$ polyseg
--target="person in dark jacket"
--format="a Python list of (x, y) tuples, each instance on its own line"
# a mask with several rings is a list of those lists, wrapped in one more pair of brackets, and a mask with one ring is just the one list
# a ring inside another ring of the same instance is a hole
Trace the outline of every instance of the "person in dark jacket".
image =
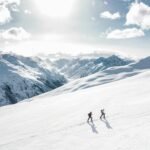
[(101, 114), (100, 119), (103, 119), (101, 118), (105, 119), (106, 118), (105, 115), (104, 109), (101, 109)]
[(88, 118), (87, 122), (89, 122), (90, 119), (92, 123), (93, 122), (92, 113), (91, 111), (89, 114), (88, 112)]

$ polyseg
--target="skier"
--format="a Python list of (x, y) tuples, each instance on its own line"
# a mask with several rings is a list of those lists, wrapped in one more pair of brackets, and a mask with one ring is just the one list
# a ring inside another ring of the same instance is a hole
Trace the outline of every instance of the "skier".
[(88, 118), (87, 122), (89, 122), (90, 119), (92, 123), (93, 122), (92, 113), (91, 111), (89, 114), (88, 112)]
[(105, 114), (104, 109), (101, 109), (101, 114), (100, 119), (102, 119), (102, 116), (105, 120)]

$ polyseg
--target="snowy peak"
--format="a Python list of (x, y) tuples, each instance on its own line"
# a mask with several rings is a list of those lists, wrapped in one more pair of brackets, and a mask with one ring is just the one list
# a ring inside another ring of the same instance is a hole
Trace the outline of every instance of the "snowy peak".
[(73, 79), (82, 78), (88, 76), (111, 67), (118, 66), (123, 66), (128, 64), (134, 61), (130, 60), (131, 59), (124, 59), (119, 57), (115, 55), (109, 56), (110, 57), (93, 56), (88, 55), (90, 56), (85, 55), (87, 56), (79, 56), (66, 58), (58, 58), (57, 60), (55, 56), (55, 59), (52, 63), (54, 67), (55, 66), (61, 72), (69, 78)]
[(61, 75), (58, 71), (53, 68), (48, 67), (44, 62), (41, 62), (39, 58), (34, 58), (24, 57), (12, 54), (1, 54), (0, 57), (0, 72), (1, 70), (0, 77), (1, 78), (0, 85), (0, 106), (17, 103), (18, 102), (24, 99), (32, 97), (51, 90), (63, 85), (66, 81), (66, 80), (63, 75)]

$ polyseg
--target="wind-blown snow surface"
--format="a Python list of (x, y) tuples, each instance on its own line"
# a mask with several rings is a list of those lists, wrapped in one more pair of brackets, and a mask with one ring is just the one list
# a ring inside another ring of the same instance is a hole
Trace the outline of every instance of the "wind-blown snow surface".
[[(150, 128), (150, 71), (146, 70), (142, 73), (126, 79), (86, 89), (71, 93), (51, 97), (49, 93), (31, 99), (27, 102), (24, 102), (14, 105), (3, 107), (0, 110), (0, 150), (76, 150), (100, 150), (98, 149), (107, 150), (150, 150), (150, 141), (149, 143), (150, 136), (149, 132)], [(101, 108), (105, 108), (107, 121), (99, 121), (100, 111)], [(94, 123), (89, 124), (86, 122), (87, 118), (87, 114), (89, 111), (93, 111)]]

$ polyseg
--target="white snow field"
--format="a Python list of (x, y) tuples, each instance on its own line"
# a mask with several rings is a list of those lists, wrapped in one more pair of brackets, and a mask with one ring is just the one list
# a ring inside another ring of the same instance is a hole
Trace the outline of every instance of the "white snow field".
[[(150, 70), (145, 70), (141, 73), (129, 78), (85, 89), (70, 93), (63, 94), (56, 96), (51, 96), (51, 93), (47, 93), (28, 100), (28, 101), (19, 103), (15, 105), (4, 106), (0, 110), (0, 150), (150, 150)], [(87, 113), (91, 111), (93, 112), (94, 123), (87, 124)], [(101, 121), (99, 118), (101, 108), (105, 109), (107, 121)]]

